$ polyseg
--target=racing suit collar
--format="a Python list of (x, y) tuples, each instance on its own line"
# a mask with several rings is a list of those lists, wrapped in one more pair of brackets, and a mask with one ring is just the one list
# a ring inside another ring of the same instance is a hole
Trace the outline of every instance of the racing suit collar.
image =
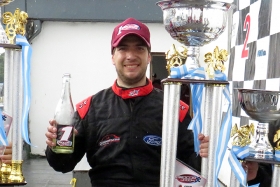
[(112, 89), (116, 95), (117, 95), (124, 99), (128, 99), (137, 97), (144, 96), (148, 95), (153, 89), (153, 87), (152, 83), (148, 78), (147, 80), (147, 84), (144, 86), (132, 88), (124, 88), (120, 87), (117, 85), (117, 81), (115, 81), (112, 87)]

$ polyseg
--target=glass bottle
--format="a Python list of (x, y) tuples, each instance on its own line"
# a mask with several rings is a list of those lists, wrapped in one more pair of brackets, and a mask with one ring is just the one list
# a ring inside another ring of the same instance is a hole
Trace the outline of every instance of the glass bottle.
[(67, 74), (64, 74), (62, 78), (63, 78), (62, 85), (63, 85), (62, 90), (61, 97), (56, 107), (54, 118), (56, 122), (55, 127), (56, 125), (57, 131), (57, 138), (52, 141), (54, 141), (56, 145), (51, 149), (56, 153), (68, 154), (73, 153), (74, 149), (74, 140), (75, 138), (73, 122), (74, 124), (74, 109), (71, 96), (70, 85), (70, 80), (71, 76), (69, 73), (65, 73)]

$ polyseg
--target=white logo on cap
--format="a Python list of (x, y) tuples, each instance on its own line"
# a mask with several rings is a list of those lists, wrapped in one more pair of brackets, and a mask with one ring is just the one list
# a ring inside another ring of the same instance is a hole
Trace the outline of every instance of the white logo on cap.
[(121, 31), (126, 30), (140, 30), (140, 26), (136, 24), (126, 24), (126, 25), (119, 27), (119, 31), (117, 35), (121, 34)]

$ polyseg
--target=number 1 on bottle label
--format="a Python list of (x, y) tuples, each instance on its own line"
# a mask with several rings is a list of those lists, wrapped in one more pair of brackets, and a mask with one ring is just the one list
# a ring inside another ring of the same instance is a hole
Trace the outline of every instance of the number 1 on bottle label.
[(57, 125), (57, 145), (61, 146), (65, 146), (69, 147), (72, 146), (73, 128), (73, 126)]

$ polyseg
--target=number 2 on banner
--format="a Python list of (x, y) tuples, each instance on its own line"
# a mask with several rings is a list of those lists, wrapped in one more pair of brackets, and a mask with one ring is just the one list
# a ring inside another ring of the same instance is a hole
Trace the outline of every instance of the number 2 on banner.
[(248, 40), (250, 31), (250, 23), (251, 19), (249, 14), (247, 14), (245, 18), (243, 27), (243, 31), (248, 31), (246, 32), (246, 36), (245, 38), (242, 52), (241, 57), (242, 58), (247, 58), (249, 54), (249, 51), (247, 45)]

